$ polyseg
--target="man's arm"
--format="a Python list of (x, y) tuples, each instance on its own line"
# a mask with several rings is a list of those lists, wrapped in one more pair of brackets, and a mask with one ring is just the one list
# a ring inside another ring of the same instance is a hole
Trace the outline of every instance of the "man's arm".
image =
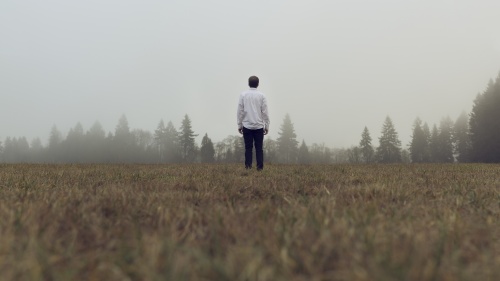
[(241, 134), (243, 134), (243, 125), (242, 125), (244, 114), (244, 110), (243, 99), (242, 95), (240, 95), (238, 104), (237, 113), (237, 120), (238, 132)]
[(266, 97), (264, 95), (261, 108), (262, 116), (264, 123), (264, 135), (268, 135), (267, 134), (269, 131), (270, 120), (269, 115)]

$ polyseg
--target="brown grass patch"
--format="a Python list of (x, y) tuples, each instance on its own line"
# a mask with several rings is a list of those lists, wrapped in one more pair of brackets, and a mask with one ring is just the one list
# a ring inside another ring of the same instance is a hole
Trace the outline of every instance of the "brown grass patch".
[(500, 280), (500, 165), (465, 164), (457, 165), (340, 165), (320, 166), (268, 165), (263, 172), (245, 171), (241, 165), (0, 165), (0, 280), (344, 280)]

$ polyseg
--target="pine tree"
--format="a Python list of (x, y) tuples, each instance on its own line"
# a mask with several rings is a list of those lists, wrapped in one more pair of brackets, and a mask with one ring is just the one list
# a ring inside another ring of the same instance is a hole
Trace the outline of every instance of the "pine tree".
[[(43, 146), (40, 138), (37, 137), (33, 139), (30, 144), (30, 149), (34, 150), (35, 151), (41, 151), (43, 148)], [(1, 143), (0, 146), (1, 148)]]
[(181, 150), (181, 158), (183, 162), (194, 162), (196, 155), (195, 137), (197, 136), (192, 129), (191, 121), (188, 115), (186, 114), (183, 120), (180, 128), (179, 141), (180, 146)]
[(453, 149), (453, 141), (452, 143), (453, 135), (452, 136), (453, 128), (453, 121), (448, 117), (446, 117), (441, 120), (439, 129), (438, 142), (439, 151), (438, 154), (438, 162), (445, 163), (449, 163), (454, 162)]
[(3, 162), (7, 162), (8, 163), (13, 162), (14, 157), (13, 154), (13, 143), (18, 141), (11, 139), (11, 137), (6, 137), (3, 150), (2, 157)]
[(119, 120), (115, 129), (115, 133), (112, 139), (111, 154), (111, 161), (114, 162), (121, 163), (133, 161), (134, 154), (135, 150), (134, 143), (134, 138), (130, 130), (129, 124), (127, 119), (125, 115), (122, 115)]
[(310, 157), (308, 148), (304, 140), (303, 140), (298, 152), (298, 163), (301, 164), (309, 164), (310, 160)]
[(26, 163), (29, 159), (29, 145), (25, 137), (16, 138), (12, 138), (6, 137), (5, 144), (3, 156), (3, 161), (11, 163)]
[(42, 156), (43, 146), (40, 138), (37, 137), (32, 140), (30, 144), (30, 152), (31, 162), (35, 163), (39, 163), (42, 162)]
[(117, 142), (124, 143), (130, 143), (131, 137), (130, 129), (129, 126), (128, 121), (125, 115), (122, 115), (119, 120), (117, 125), (115, 129), (115, 133), (114, 137)]
[(106, 133), (101, 125), (97, 120), (92, 126), (86, 133), (85, 137), (87, 145), (86, 158), (88, 162), (101, 163), (108, 161), (110, 157), (109, 154), (110, 148), (109, 150), (110, 143), (106, 139)]
[(163, 137), (164, 137), (164, 148), (165, 162), (169, 163), (173, 163), (178, 162), (182, 160), (180, 142), (179, 143), (180, 137), (179, 133), (171, 121), (169, 121), (165, 129)]
[(83, 127), (79, 121), (74, 128), (70, 129), (66, 138), (62, 143), (64, 151), (63, 155), (64, 159), (61, 159), (65, 162), (74, 163), (79, 163), (83, 162), (85, 157), (87, 156), (85, 147), (88, 143), (84, 140), (84, 132)]
[(101, 141), (105, 139), (106, 135), (106, 134), (101, 124), (97, 121), (92, 125), (92, 126), (86, 133), (88, 137), (92, 139), (97, 141)]
[(290, 114), (286, 114), (282, 124), (280, 128), (279, 136), (277, 140), (278, 152), (279, 157), (283, 163), (295, 163), (297, 159), (298, 145), (298, 141), (296, 140), (296, 136), (293, 124), (289, 115)]
[(429, 145), (430, 155), (431, 162), (440, 162), (440, 147), (439, 132), (437, 127), (434, 123), (433, 128), (430, 137)]
[(206, 133), (202, 140), (200, 151), (200, 156), (202, 164), (203, 163), (211, 163), (215, 161), (215, 151), (214, 146), (211, 140)]
[(475, 99), (469, 122), (470, 126), (470, 136), (472, 148), (472, 152), (471, 156), (473, 161), (480, 162), (500, 162), (500, 78), (500, 72), (495, 82), (494, 83), (491, 79), (484, 93), (478, 95)]
[(423, 157), (423, 162), (425, 162), (427, 163), (432, 161), (431, 156), (430, 147), (431, 133), (429, 127), (427, 123), (424, 123), (422, 127), (423, 134), (426, 141), (426, 145)]
[(470, 142), (469, 131), (468, 118), (466, 113), (462, 112), (455, 122), (453, 130), (454, 134), (454, 151), (458, 162), (464, 163), (465, 162), (469, 162), (471, 146)]
[(398, 135), (391, 120), (389, 116), (387, 116), (382, 128), (381, 135), (379, 139), (380, 144), (376, 151), (376, 155), (378, 162), (383, 163), (392, 163), (401, 162), (401, 142), (398, 137)]
[(54, 125), (51, 130), (49, 137), (48, 146), (51, 149), (55, 149), (62, 141), (62, 135), (55, 125)]
[(428, 140), (422, 127), (422, 121), (418, 118), (414, 121), (414, 126), (412, 138), (409, 149), (410, 158), (412, 163), (419, 163), (426, 162), (427, 158), (426, 156), (428, 148)]
[(49, 162), (58, 162), (61, 160), (59, 159), (61, 152), (60, 145), (62, 141), (63, 141), (61, 132), (59, 131), (55, 125), (54, 125), (51, 130), (50, 132), (47, 150), (47, 159), (45, 159)]
[(374, 149), (372, 145), (372, 139), (369, 132), (368, 128), (365, 126), (361, 136), (361, 139), (359, 145), (361, 152), (362, 159), (364, 163), (369, 163), (373, 162), (374, 154)]
[(161, 119), (154, 134), (154, 140), (158, 150), (158, 159), (160, 163), (164, 163), (165, 161), (166, 143), (165, 138), (166, 130), (163, 119)]

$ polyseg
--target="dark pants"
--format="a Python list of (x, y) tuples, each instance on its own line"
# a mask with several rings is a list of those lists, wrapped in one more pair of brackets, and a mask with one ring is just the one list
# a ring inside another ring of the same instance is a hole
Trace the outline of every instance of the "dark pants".
[(251, 130), (243, 127), (243, 134), (245, 145), (245, 167), (248, 169), (252, 167), (253, 146), (255, 145), (256, 155), (257, 169), (262, 171), (263, 167), (263, 147), (264, 131), (263, 129)]

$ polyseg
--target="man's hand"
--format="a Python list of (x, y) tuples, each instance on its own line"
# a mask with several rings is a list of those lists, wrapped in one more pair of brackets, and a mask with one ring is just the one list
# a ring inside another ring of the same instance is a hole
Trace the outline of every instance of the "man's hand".
[(264, 129), (264, 135), (267, 135), (269, 131), (268, 129)]
[(243, 134), (243, 128), (238, 128), (238, 132), (241, 134)]

